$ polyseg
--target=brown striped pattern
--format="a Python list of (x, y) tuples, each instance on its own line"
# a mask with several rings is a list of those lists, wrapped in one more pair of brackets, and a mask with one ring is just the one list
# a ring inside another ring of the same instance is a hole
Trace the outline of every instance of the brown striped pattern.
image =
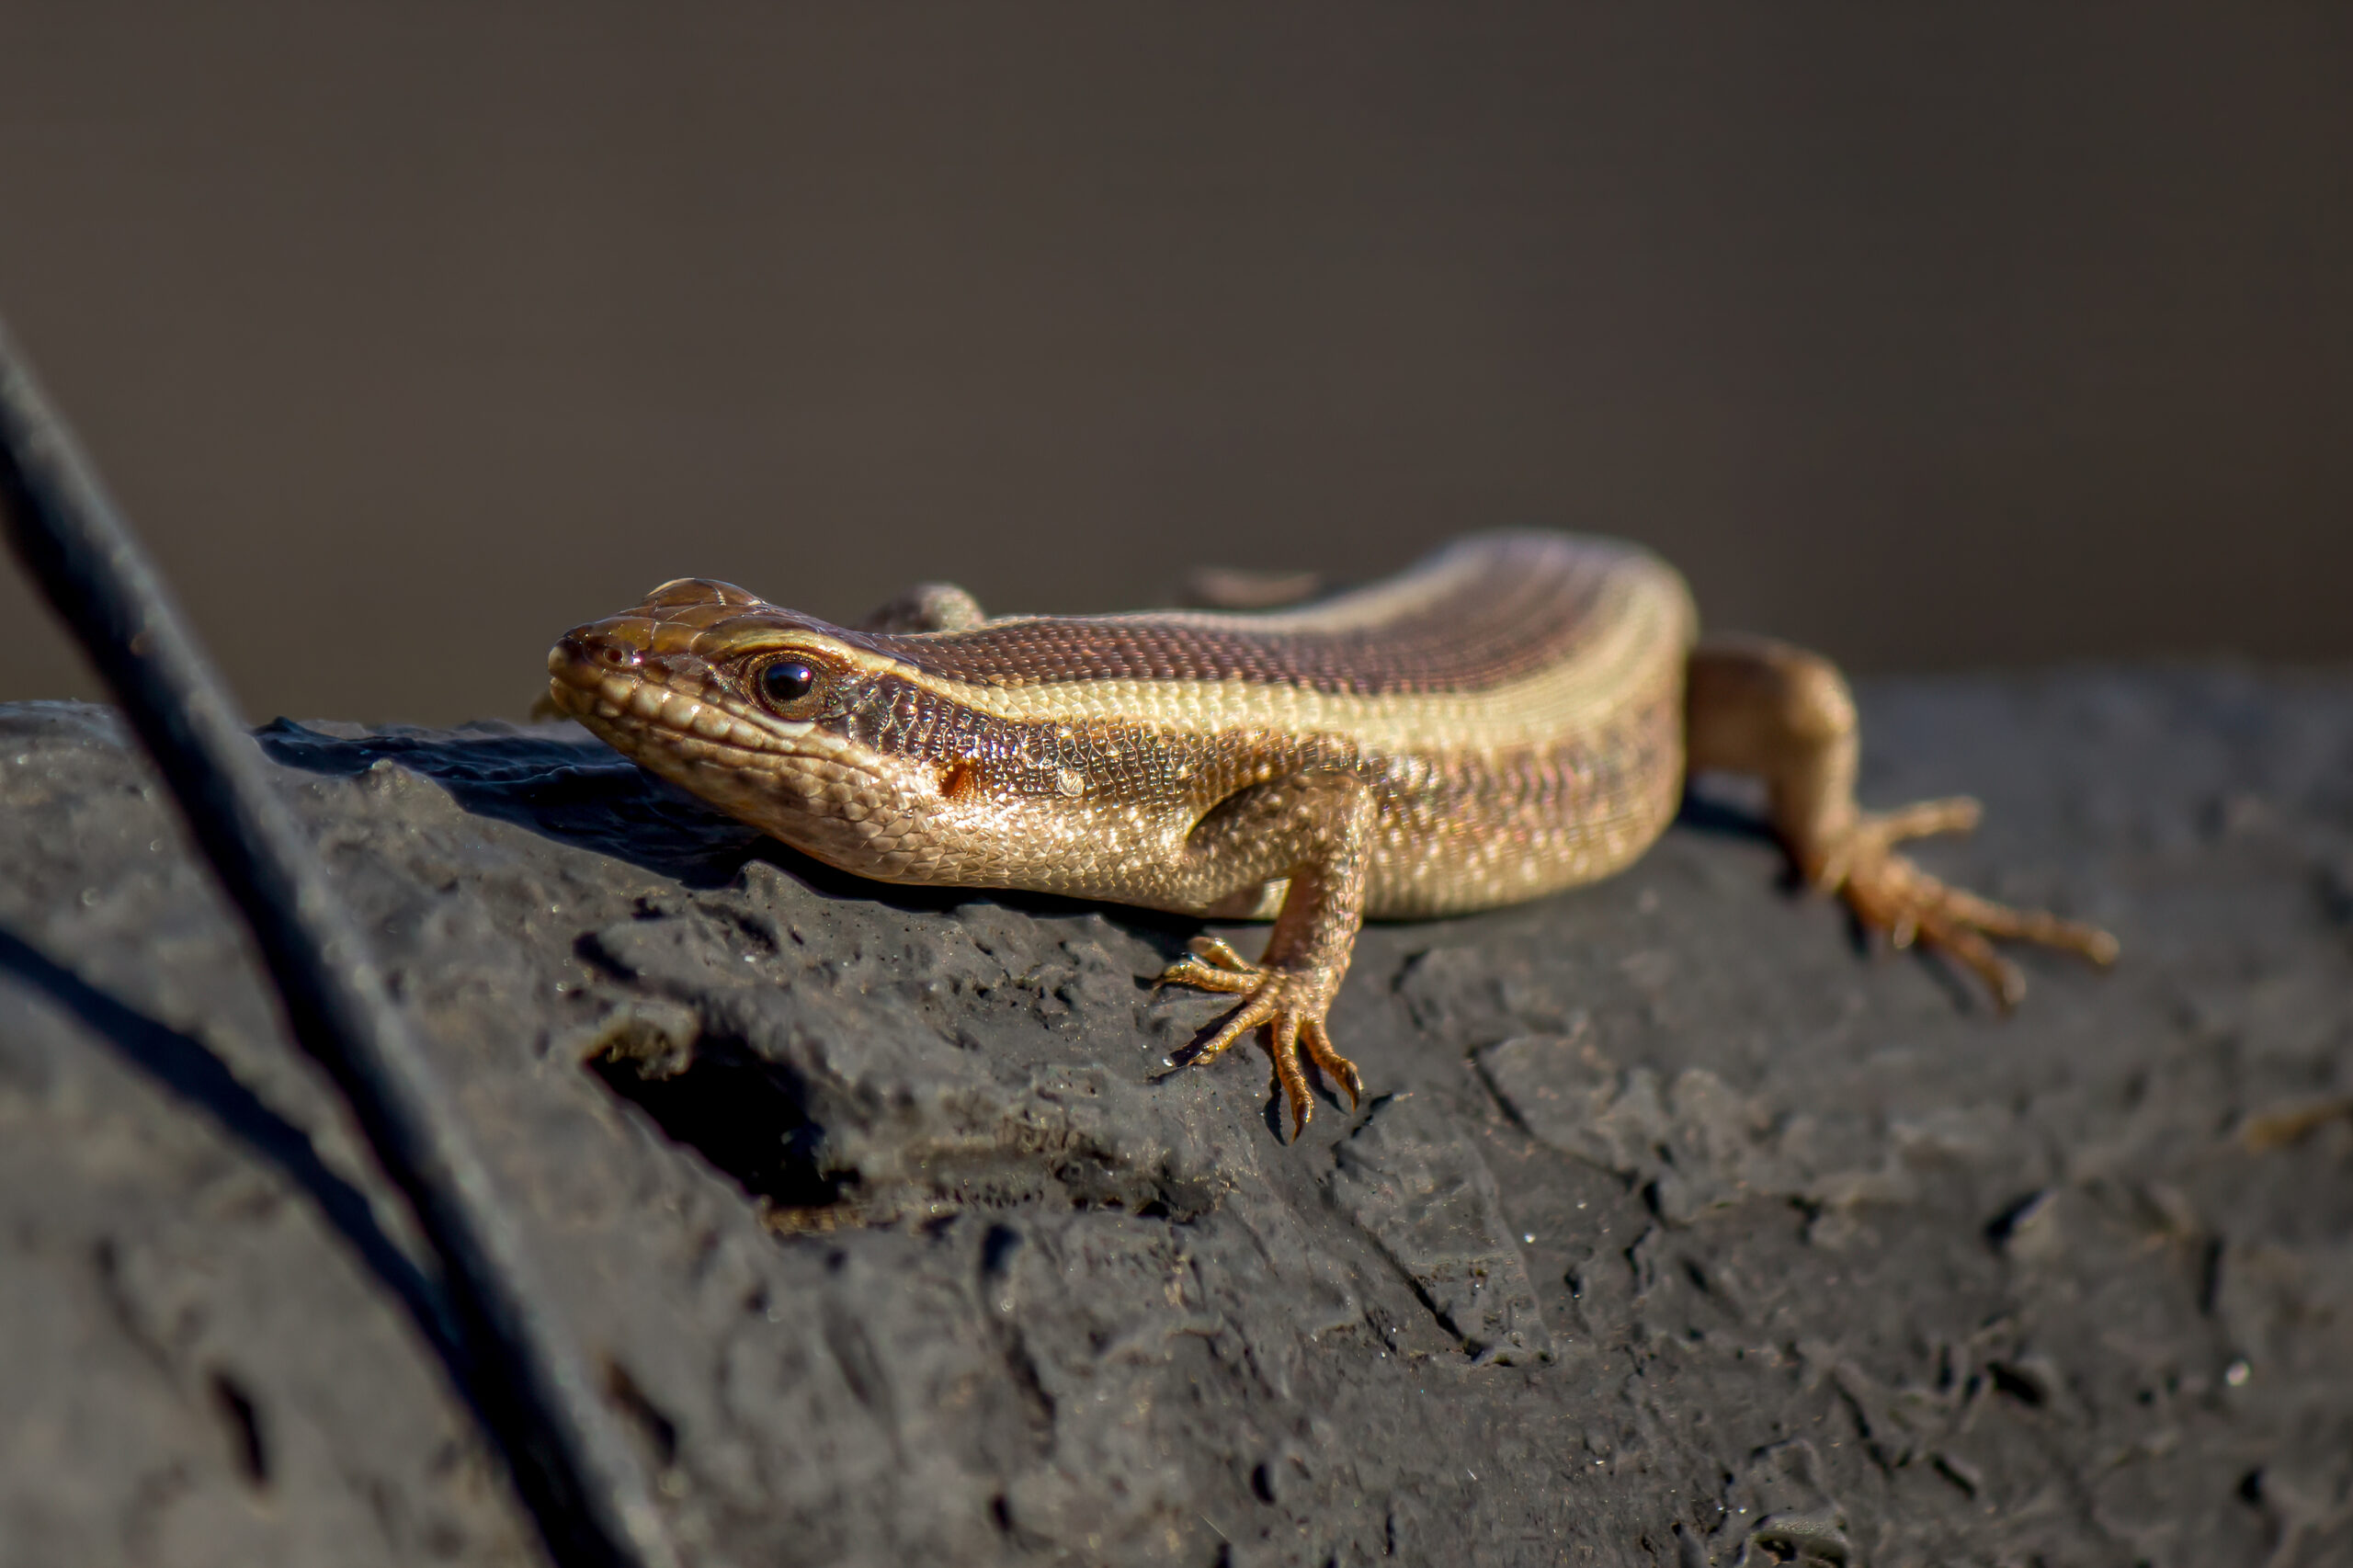
[(1006, 689), (1100, 680), (1169, 682), (1237, 681), (1364, 697), (1472, 691), (1506, 685), (1548, 665), (1573, 658), (1599, 621), (1595, 610), (1640, 552), (1591, 540), (1566, 551), (1559, 535), (1487, 535), (1442, 551), (1401, 578), (1302, 610), (1253, 614), (1170, 612), (1053, 618), (1007, 617), (965, 631), (908, 634), (838, 633), (845, 641), (942, 679)]

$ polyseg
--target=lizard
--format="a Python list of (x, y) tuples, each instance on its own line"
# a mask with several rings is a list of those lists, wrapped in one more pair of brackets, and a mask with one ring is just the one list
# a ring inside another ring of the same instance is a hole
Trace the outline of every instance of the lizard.
[(1204, 934), (1158, 980), (1233, 998), (1233, 1006), (1188, 1051), (1183, 1064), (1207, 1063), (1255, 1031), (1299, 1137), (1313, 1110), (1306, 1062), (1358, 1100), (1363, 1076), (1334, 1046), (1325, 1022), (1364, 918), (1433, 918), (1530, 899), (1609, 875), (1635, 860), (1676, 816), (1688, 773), (1719, 768), (1763, 777), (1768, 824), (1807, 886), (1843, 898), (1864, 930), (1943, 952), (1979, 977), (2005, 1012), (2023, 996), (2024, 978), (1992, 941), (2024, 939), (2110, 963), (2118, 943), (2095, 926), (1993, 902), (1933, 878), (1894, 846), (1977, 824), (1978, 802), (1961, 797), (1868, 812), (1858, 804), (1859, 718), (1848, 684), (1828, 658), (1767, 638), (1699, 634), (1692, 596), (1676, 569), (1643, 547), (1602, 538), (1520, 531), (1462, 538), (1387, 581), (1281, 608), (988, 618), (962, 588), (920, 584), (852, 628), (832, 624), (710, 578), (667, 582), (631, 610), (572, 629), (551, 650), (549, 704), (648, 769), (823, 862), (878, 881), (1040, 891), (1221, 920), (1273, 920), (1258, 961)]

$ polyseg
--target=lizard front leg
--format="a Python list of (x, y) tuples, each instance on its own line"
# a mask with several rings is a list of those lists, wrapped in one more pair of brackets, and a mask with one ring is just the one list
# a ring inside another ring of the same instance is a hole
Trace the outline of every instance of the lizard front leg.
[(1977, 974), (2006, 1010), (2024, 996), (2025, 978), (1992, 947), (1990, 938), (2026, 940), (2071, 951), (2103, 965), (2116, 958), (2117, 940), (2105, 931), (2039, 911), (2015, 909), (1943, 883), (1893, 849), (1903, 839), (1972, 828), (1981, 815), (1977, 801), (1965, 798), (1922, 802), (1887, 812), (1864, 812), (1854, 799), (1859, 745), (1855, 709), (1847, 683), (1827, 659), (1764, 639), (1718, 638), (1704, 642), (1690, 656), (1687, 694), (1688, 763), (1691, 770), (1717, 768), (1759, 774), (1767, 780), (1771, 824), (1810, 886), (1842, 895), (1866, 928), (1884, 932), (1898, 949), (1918, 941), (1949, 954)]
[(1376, 807), (1372, 791), (1360, 778), (1342, 774), (1308, 774), (1248, 788), (1221, 802), (1189, 834), (1184, 850), (1192, 878), (1245, 892), (1287, 877), (1289, 887), (1261, 961), (1253, 965), (1213, 937), (1195, 938), (1192, 956), (1180, 960), (1159, 977), (1160, 984), (1179, 984), (1240, 996), (1240, 1003), (1192, 1048), (1185, 1065), (1206, 1063), (1252, 1029), (1262, 1029), (1274, 1076), (1289, 1105), (1295, 1139), (1312, 1115), (1313, 1104), (1300, 1053), (1358, 1100), (1362, 1082), (1354, 1064), (1333, 1050), (1324, 1020), (1348, 967), (1365, 903)]

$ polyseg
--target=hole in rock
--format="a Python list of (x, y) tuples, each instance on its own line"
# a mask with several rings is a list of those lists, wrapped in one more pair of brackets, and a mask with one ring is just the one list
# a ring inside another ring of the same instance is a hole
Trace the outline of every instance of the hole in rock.
[(2040, 1407), (2045, 1403), (2046, 1392), (2040, 1380), (2030, 1371), (1998, 1362), (1988, 1362), (1986, 1370), (1996, 1392), (2014, 1399), (2029, 1407)]
[(2004, 1246), (2022, 1226), (2039, 1213), (2052, 1196), (2048, 1189), (2038, 1189), (2012, 1201), (1984, 1225), (1984, 1233), (1988, 1242), (1997, 1248)]
[(676, 1463), (679, 1434), (676, 1424), (647, 1394), (623, 1365), (608, 1358), (605, 1365), (607, 1398), (636, 1426), (654, 1452), (660, 1466), (666, 1470)]
[(214, 1371), (209, 1380), (211, 1403), (228, 1436), (232, 1460), (244, 1482), (257, 1490), (267, 1486), (269, 1480), (269, 1460), (256, 1405), (239, 1383), (224, 1372)]
[(819, 1131), (809, 1122), (792, 1074), (743, 1049), (704, 1038), (683, 1066), (674, 1066), (675, 1057), (652, 1059), (623, 1040), (587, 1058), (586, 1064), (613, 1093), (637, 1106), (674, 1142), (692, 1150), (753, 1198), (790, 1208), (815, 1208), (838, 1201), (842, 1182), (820, 1170), (815, 1156)]
[(1277, 1500), (1267, 1465), (1263, 1461), (1254, 1466), (1250, 1479), (1251, 1488), (1255, 1495), (1263, 1503), (1271, 1504)]

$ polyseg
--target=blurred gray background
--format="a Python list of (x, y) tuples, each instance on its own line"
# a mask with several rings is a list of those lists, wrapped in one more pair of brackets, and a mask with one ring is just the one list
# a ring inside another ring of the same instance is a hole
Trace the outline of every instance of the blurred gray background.
[[(1681, 562), (1713, 622), (1781, 631), (1865, 668), (1933, 668), (2155, 654), (2342, 661), (2353, 639), (2353, 7), (2321, 4), (1147, 6), (219, 3), (196, 8), (16, 0), (0, 9), (0, 309), (66, 406), (254, 713), (436, 721), (525, 710), (552, 637), (678, 574), (721, 575), (816, 613), (851, 617), (914, 576), (961, 579), (993, 609), (1106, 609), (1159, 602), (1194, 562), (1376, 574), (1451, 531), (1511, 523), (1620, 532)], [(93, 693), (90, 678), (11, 574), (0, 698)]]

